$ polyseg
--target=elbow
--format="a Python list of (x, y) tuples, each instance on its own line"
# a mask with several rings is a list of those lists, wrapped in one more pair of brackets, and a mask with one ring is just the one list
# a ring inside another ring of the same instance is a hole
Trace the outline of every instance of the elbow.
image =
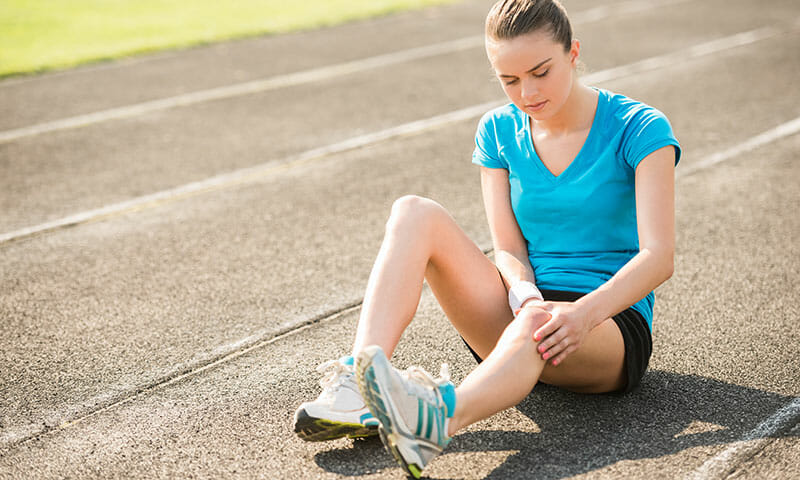
[(674, 272), (674, 256), (671, 255), (667, 261), (665, 262), (664, 275), (664, 281), (668, 280), (669, 279), (673, 276)]
[(661, 281), (660, 283), (666, 282), (667, 280), (671, 278), (674, 273), (674, 250), (670, 249), (660, 255), (661, 260), (659, 269)]
[(674, 249), (670, 248), (655, 248), (651, 247), (646, 249), (647, 250), (650, 263), (650, 270), (657, 285), (659, 285), (671, 278), (674, 272)]

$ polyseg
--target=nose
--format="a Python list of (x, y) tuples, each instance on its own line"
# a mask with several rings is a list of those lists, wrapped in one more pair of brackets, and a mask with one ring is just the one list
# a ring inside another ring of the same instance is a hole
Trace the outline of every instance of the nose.
[(535, 79), (527, 78), (521, 81), (521, 97), (525, 100), (531, 100), (536, 98), (538, 94), (538, 88)]

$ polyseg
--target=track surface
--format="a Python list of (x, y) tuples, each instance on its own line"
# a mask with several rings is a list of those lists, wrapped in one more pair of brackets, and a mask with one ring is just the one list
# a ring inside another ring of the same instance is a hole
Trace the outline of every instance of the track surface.
[[(392, 201), (407, 192), (429, 196), (445, 204), (468, 234), (485, 250), (491, 246), (480, 197), (477, 169), (469, 161), (478, 113), (446, 114), (503, 99), (479, 44), (483, 18), (491, 2), (468, 0), (458, 4), (312, 32), (231, 43), (0, 83), (0, 254), (0, 478), (173, 477), (397, 478), (403, 475), (377, 441), (306, 444), (291, 434), (291, 415), (297, 404), (318, 394), (315, 365), (348, 351), (365, 285)], [(685, 150), (677, 171), (678, 247), (675, 276), (657, 291), (653, 358), (642, 388), (630, 395), (585, 397), (543, 387), (518, 406), (468, 429), (424, 473), (434, 478), (728, 478), (800, 478), (800, 364), (800, 288), (794, 278), (800, 267), (800, 175), (798, 130), (800, 58), (800, 8), (794, 0), (732, 0), (596, 2), (577, 0), (565, 3), (574, 17), (589, 81), (652, 104), (667, 113)], [(458, 381), (472, 368), (472, 361), (427, 289), (416, 318), (393, 359), (400, 366), (419, 364), (433, 371), (446, 360)], [(778, 132), (753, 146), (746, 141), (769, 131)], [(85, 212), (80, 221), (61, 221)]]

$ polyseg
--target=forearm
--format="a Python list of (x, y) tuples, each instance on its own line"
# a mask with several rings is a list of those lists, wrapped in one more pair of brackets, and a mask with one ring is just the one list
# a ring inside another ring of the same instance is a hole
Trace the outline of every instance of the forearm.
[(495, 263), (508, 289), (514, 284), (520, 281), (527, 281), (535, 283), (535, 277), (526, 252), (511, 252), (507, 250), (496, 249), (495, 252)]
[(609, 280), (594, 291), (581, 298), (577, 303), (586, 308), (590, 315), (590, 324), (591, 328), (627, 308), (641, 299), (669, 278), (673, 271), (673, 256), (671, 250), (657, 251), (646, 249), (642, 249)]

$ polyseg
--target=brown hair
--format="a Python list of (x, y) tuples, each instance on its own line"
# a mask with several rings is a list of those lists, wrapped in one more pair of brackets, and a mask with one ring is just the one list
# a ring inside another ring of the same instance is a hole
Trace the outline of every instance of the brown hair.
[(551, 34), (554, 40), (564, 46), (566, 52), (570, 50), (572, 42), (572, 29), (565, 9), (558, 0), (500, 0), (492, 7), (487, 16), (485, 30), (487, 36), (496, 40), (506, 40), (544, 29)]

